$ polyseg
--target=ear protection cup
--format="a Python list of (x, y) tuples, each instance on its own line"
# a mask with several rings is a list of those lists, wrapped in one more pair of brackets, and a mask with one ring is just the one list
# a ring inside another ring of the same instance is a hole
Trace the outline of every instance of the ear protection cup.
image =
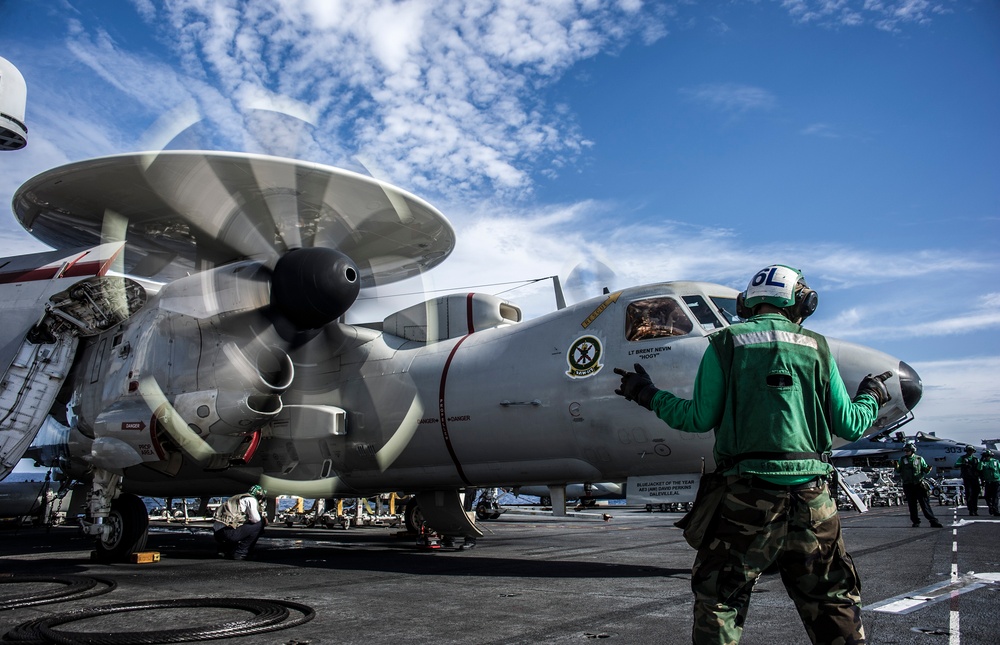
[(804, 286), (796, 293), (795, 300), (795, 304), (793, 310), (794, 317), (803, 320), (815, 312), (818, 304), (818, 294), (814, 291)]
[(753, 315), (753, 310), (745, 305), (745, 296), (744, 292), (740, 292), (737, 296), (736, 303), (736, 308), (737, 316), (745, 320), (749, 318)]

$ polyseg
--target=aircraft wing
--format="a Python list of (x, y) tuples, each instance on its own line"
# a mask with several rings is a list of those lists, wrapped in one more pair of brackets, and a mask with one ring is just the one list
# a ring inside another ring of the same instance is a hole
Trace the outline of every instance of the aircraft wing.
[(4, 334), (0, 338), (0, 375), (6, 372), (32, 326), (39, 321), (49, 296), (67, 288), (68, 284), (85, 277), (105, 275), (123, 246), (119, 243), (90, 248), (44, 252), (0, 259), (0, 301), (2, 305)]
[(888, 454), (900, 452), (899, 449), (884, 448), (880, 449), (861, 449), (853, 450), (849, 449), (833, 450), (831, 454), (831, 458), (858, 457), (862, 457)]
[(260, 155), (202, 151), (162, 151), (111, 156), (72, 163), (45, 172), (24, 183), (15, 195), (13, 204), (17, 220), (36, 238), (58, 249), (97, 245), (103, 242), (125, 240), (124, 273), (166, 281), (209, 267), (243, 259), (253, 259), (272, 265), (286, 250), (303, 247), (331, 247), (349, 256), (359, 268), (362, 288), (409, 278), (442, 262), (454, 248), (455, 234), (448, 220), (426, 201), (383, 182), (353, 172), (309, 162)]
[[(46, 252), (0, 259), (0, 309), (3, 313), (4, 331), (0, 355), (0, 368), (3, 377), (0, 386), (0, 480), (12, 471), (37, 434), (73, 364), (79, 336), (118, 322), (116, 297), (125, 294), (125, 278), (105, 277), (123, 248), (121, 242), (85, 249)], [(76, 333), (52, 333), (64, 323), (76, 328)], [(134, 310), (144, 300), (144, 292), (135, 287), (143, 296), (134, 295), (131, 305)], [(104, 296), (93, 297), (94, 288)]]

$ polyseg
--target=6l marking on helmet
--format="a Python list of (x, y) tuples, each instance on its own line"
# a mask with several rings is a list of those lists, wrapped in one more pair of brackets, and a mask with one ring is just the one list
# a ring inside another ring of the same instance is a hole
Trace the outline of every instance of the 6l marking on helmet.
[(762, 283), (771, 286), (775, 286), (783, 289), (786, 285), (784, 282), (775, 281), (774, 277), (778, 267), (774, 266), (769, 269), (762, 269), (758, 274), (756, 274), (751, 282), (752, 286), (760, 286)]

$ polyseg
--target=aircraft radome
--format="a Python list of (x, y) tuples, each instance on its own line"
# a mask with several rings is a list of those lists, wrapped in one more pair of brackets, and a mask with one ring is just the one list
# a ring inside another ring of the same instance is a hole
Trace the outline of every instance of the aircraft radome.
[[(433, 206), (403, 190), (359, 174), (305, 162), (250, 154), (170, 151), (96, 158), (52, 169), (25, 182), (12, 204), (20, 224), (56, 251), (2, 260), (0, 287), (5, 328), (0, 357), (5, 372), (0, 400), (3, 476), (16, 464), (44, 422), (65, 428), (61, 451), (47, 462), (91, 487), (84, 526), (105, 559), (121, 558), (144, 545), (147, 517), (139, 495), (182, 497), (231, 494), (259, 482), (272, 493), (312, 497), (352, 497), (394, 491), (412, 493), (427, 524), (445, 534), (482, 534), (461, 509), (461, 488), (625, 481), (629, 476), (699, 472), (705, 459), (712, 468), (712, 435), (681, 434), (613, 392), (619, 381), (612, 368), (642, 362), (658, 386), (688, 396), (709, 333), (735, 321), (735, 289), (700, 281), (633, 286), (523, 321), (519, 307), (488, 294), (468, 293), (435, 298), (366, 325), (341, 322), (361, 289), (414, 276), (443, 262), (456, 243), (452, 226)], [(919, 377), (907, 364), (872, 348), (830, 340), (847, 388), (853, 394), (864, 375), (892, 370), (890, 403), (882, 408), (873, 430), (904, 423), (922, 394)]]

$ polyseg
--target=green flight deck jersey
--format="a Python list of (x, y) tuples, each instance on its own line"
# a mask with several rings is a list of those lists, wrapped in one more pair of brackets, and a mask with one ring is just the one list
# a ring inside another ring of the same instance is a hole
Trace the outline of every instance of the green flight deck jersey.
[(984, 458), (980, 461), (980, 475), (983, 482), (988, 483), (996, 482), (1000, 481), (1000, 461), (993, 457), (990, 457)]
[(964, 455), (956, 461), (955, 466), (959, 468), (963, 479), (973, 481), (979, 481), (980, 462), (978, 458), (973, 455)]
[(897, 461), (894, 467), (899, 474), (903, 484), (918, 484), (931, 469), (924, 459), (920, 455), (914, 454), (907, 456), (905, 455)]
[(824, 337), (792, 322), (782, 315), (769, 312), (711, 334), (696, 377), (692, 399), (683, 399), (661, 389), (649, 404), (658, 417), (674, 428), (685, 432), (702, 433), (716, 429), (715, 460), (724, 467), (723, 474), (756, 475), (780, 485), (792, 485), (830, 474), (833, 466), (819, 457), (832, 449), (832, 433), (849, 441), (857, 439), (874, 423), (879, 407), (875, 397), (865, 392), (851, 400)]

